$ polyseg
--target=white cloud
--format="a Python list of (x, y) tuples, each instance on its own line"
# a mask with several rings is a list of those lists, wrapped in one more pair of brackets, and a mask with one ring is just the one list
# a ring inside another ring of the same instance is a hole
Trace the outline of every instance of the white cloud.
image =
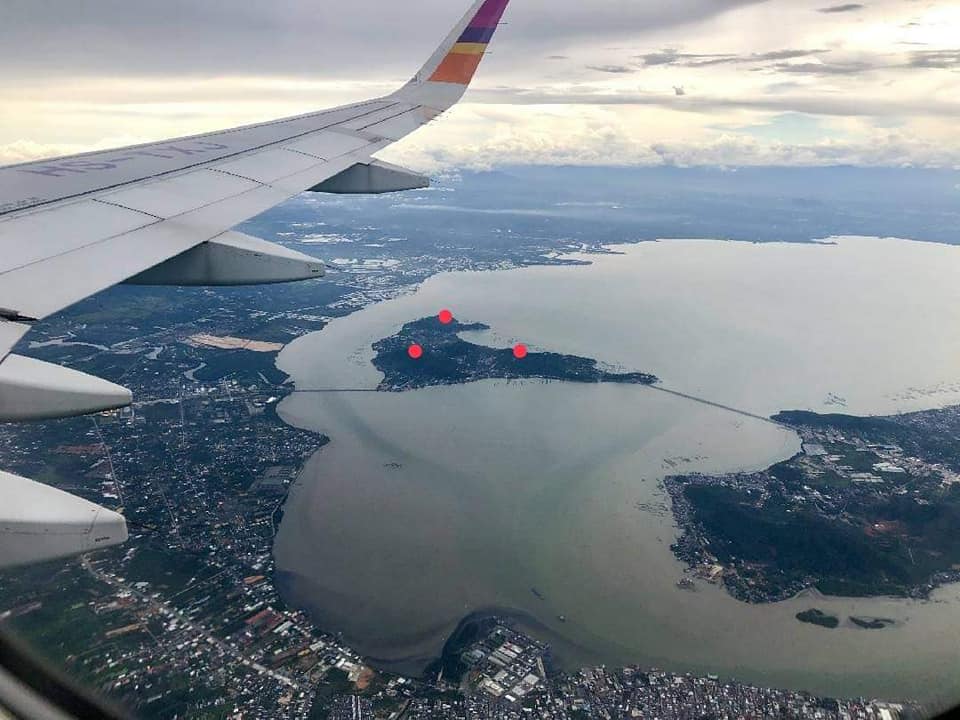
[[(789, 165), (818, 166), (842, 164), (873, 166), (921, 166), (960, 167), (960, 143), (945, 148), (943, 143), (926, 135), (927, 124), (893, 129), (875, 128), (862, 121), (848, 123), (846, 118), (828, 126), (821, 138), (786, 141), (779, 138), (703, 127), (699, 116), (650, 108), (544, 107), (503, 107), (493, 114), (483, 105), (466, 105), (449, 120), (388, 150), (386, 159), (434, 172), (450, 167), (483, 169), (506, 163), (597, 165)], [(740, 114), (735, 124), (751, 125), (753, 114)]]
[[(667, 6), (654, 0), (516, 1), (466, 105), (389, 151), (389, 156), (429, 170), (453, 166), (486, 167), (509, 162), (599, 164), (907, 164), (956, 166), (960, 161), (960, 138), (953, 121), (960, 112), (960, 59), (955, 38), (960, 37), (960, 10), (949, 0), (873, 0), (855, 12), (823, 13), (823, 0), (728, 1), (680, 0)], [(102, 40), (63, 50), (54, 68), (43, 48), (61, 35), (57, 14), (31, 11), (32, 4), (13, 0), (14, 10), (33, 31), (34, 43), (26, 43), (8, 24), (0, 37), (0, 86), (6, 100), (0, 111), (0, 163), (188, 134), (284, 116), (387, 92), (415, 66), (455, 13), (448, 2), (429, 0), (416, 7), (377, 0), (357, 0), (350, 10), (315, 18), (299, 0), (230, 15), (228, 22), (210, 28), (209, 6), (165, 18), (159, 28), (184, 30), (173, 38), (143, 30), (153, 5), (111, 0), (82, 6), (90, 36)], [(301, 65), (306, 35), (323, 48), (307, 72)], [(110, 40), (120, 30), (142, 39), (146, 46)], [(241, 49), (258, 33), (262, 42), (249, 54)], [(782, 122), (784, 116), (808, 117), (810, 122)], [(177, 51), (154, 52), (165, 42)], [(264, 58), (265, 44), (276, 57)]]

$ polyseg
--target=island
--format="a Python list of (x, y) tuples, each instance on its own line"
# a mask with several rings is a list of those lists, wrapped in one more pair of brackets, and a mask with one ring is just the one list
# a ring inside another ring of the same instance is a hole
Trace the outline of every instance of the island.
[[(378, 389), (398, 392), (440, 385), (453, 385), (488, 379), (538, 379), (585, 383), (607, 382), (652, 385), (659, 381), (655, 375), (639, 372), (616, 372), (604, 368), (595, 360), (577, 356), (546, 352), (529, 352), (521, 359), (516, 358), (512, 348), (497, 349), (469, 342), (460, 337), (463, 332), (488, 330), (490, 326), (480, 323), (463, 324), (455, 319), (445, 325), (436, 317), (428, 317), (406, 323), (398, 333), (375, 343), (373, 365), (385, 375)], [(422, 355), (414, 360), (408, 351), (414, 344), (422, 349)]]
[(817, 625), (829, 629), (834, 629), (838, 627), (840, 623), (839, 618), (828, 614), (818, 609), (813, 608), (796, 614), (796, 618), (801, 622)]
[(882, 629), (896, 624), (895, 620), (884, 618), (860, 617), (854, 616), (850, 616), (850, 621), (858, 628), (871, 630)]
[[(773, 419), (799, 433), (803, 451), (760, 472), (719, 475), (694, 474), (669, 476), (664, 481), (682, 537), (671, 546), (676, 556), (688, 564), (693, 574), (724, 585), (734, 597), (747, 602), (770, 602), (788, 599), (808, 587), (829, 595), (927, 598), (935, 587), (960, 580), (960, 484), (960, 406), (882, 417), (863, 417), (795, 411), (779, 413)], [(869, 621), (859, 627), (880, 627)]]

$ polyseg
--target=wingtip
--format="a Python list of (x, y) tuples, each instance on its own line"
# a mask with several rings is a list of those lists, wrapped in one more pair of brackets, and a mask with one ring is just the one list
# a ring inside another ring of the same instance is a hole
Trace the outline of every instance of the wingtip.
[(473, 15), (442, 61), (428, 79), (432, 82), (442, 82), (458, 84), (466, 86), (470, 84), (493, 37), (510, 0), (485, 0)]
[(423, 87), (436, 88), (437, 92), (427, 93), (431, 98), (435, 97), (433, 104), (445, 108), (454, 104), (464, 93), (474, 77), (507, 7), (511, 0), (477, 0), (420, 71), (397, 95), (408, 97), (421, 94)]

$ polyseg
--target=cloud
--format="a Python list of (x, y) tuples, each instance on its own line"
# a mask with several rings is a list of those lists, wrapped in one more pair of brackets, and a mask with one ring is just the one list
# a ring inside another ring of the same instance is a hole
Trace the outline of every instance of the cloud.
[(876, 55), (865, 59), (849, 60), (818, 59), (814, 62), (797, 63), (779, 62), (760, 69), (790, 74), (801, 74), (825, 76), (838, 75), (857, 75), (884, 70), (931, 69), (944, 69), (949, 70), (960, 69), (960, 49), (911, 51), (904, 57), (898, 54), (891, 54)]
[(622, 65), (586, 65), (588, 69), (611, 74), (624, 74), (636, 72), (636, 68), (634, 68)]
[[(272, 0), (268, 2), (237, 2), (233, 0), (69, 0), (4, 0), (0, 28), (0, 74), (23, 79), (52, 73), (103, 74), (117, 76), (170, 75), (276, 74), (299, 77), (368, 79), (373, 76), (407, 79), (470, 5), (469, 0), (419, 0), (415, 4), (382, 0), (353, 0), (348, 4), (310, 0)], [(514, 58), (541, 57), (546, 54), (568, 54), (565, 48), (594, 39), (628, 39), (642, 33), (699, 21), (761, 0), (674, 0), (668, 4), (614, 0), (515, 0), (497, 41), (508, 38)]]
[(796, 49), (786, 49), (760, 53), (755, 53), (749, 56), (742, 57), (742, 61), (749, 62), (759, 62), (775, 60), (785, 60), (808, 57), (812, 55), (817, 55), (829, 52), (829, 50), (823, 49), (810, 49), (806, 50)]
[[(842, 5), (784, 0), (515, 0), (465, 105), (390, 151), (411, 157), (414, 165), (525, 162), (739, 163), (771, 163), (858, 162), (925, 163), (950, 162), (960, 145), (954, 122), (960, 111), (960, 11), (952, 0), (872, 0)], [(5, 0), (0, 27), (0, 163), (167, 138), (289, 116), (389, 93), (410, 75), (467, 6), (470, 0), (352, 0), (349, 6), (314, 0), (237, 1), (229, 0)], [(789, 113), (814, 118), (806, 123), (776, 122)]]
[(828, 76), (833, 75), (858, 75), (875, 70), (883, 66), (867, 61), (838, 61), (837, 62), (775, 63), (766, 69), (781, 73)]
[[(539, 105), (658, 106), (677, 111), (709, 115), (726, 110), (755, 110), (779, 113), (798, 112), (817, 115), (851, 117), (910, 116), (916, 109), (911, 98), (830, 95), (753, 96), (745, 97), (699, 94), (695, 97), (688, 95), (679, 98), (673, 93), (550, 93), (530, 89), (478, 90), (470, 96), (474, 102), (505, 105)], [(960, 116), (960, 99), (930, 99), (924, 108), (925, 115), (949, 118)]]
[(865, 8), (864, 5), (856, 3), (849, 3), (847, 4), (836, 5), (818, 9), (818, 12), (830, 14), (835, 13), (846, 13), (859, 11)]
[(637, 56), (644, 67), (670, 65), (694, 68), (730, 64), (755, 64), (773, 61), (803, 58), (828, 53), (828, 49), (782, 49), (759, 53), (741, 54), (705, 54), (681, 53), (674, 49), (666, 49), (659, 51)]
[(92, 144), (42, 143), (26, 139), (18, 140), (0, 145), (0, 166), (32, 161), (43, 158), (56, 157), (137, 144), (141, 139), (128, 136), (117, 136)]
[(729, 61), (737, 56), (726, 54), (698, 54), (682, 53), (675, 49), (668, 48), (638, 56), (643, 66), (679, 65)]
[[(815, 140), (792, 142), (733, 132), (721, 132), (705, 136), (699, 133), (671, 132), (667, 127), (638, 138), (636, 128), (639, 114), (606, 113), (601, 110), (585, 108), (582, 116), (575, 118), (552, 117), (549, 124), (530, 125), (517, 118), (496, 124), (482, 136), (454, 133), (437, 143), (415, 140), (390, 151), (386, 156), (392, 161), (434, 171), (453, 167), (485, 169), (504, 164), (535, 164), (681, 166), (819, 166), (842, 165), (875, 166), (928, 166), (960, 168), (960, 145), (946, 148), (931, 138), (918, 138), (907, 130), (871, 130), (859, 137), (824, 136)], [(464, 111), (472, 117), (467, 125), (482, 121), (483, 109), (471, 108)]]
[(0, 145), (0, 164), (5, 165), (31, 161), (42, 158), (66, 155), (81, 152), (88, 148), (80, 146), (48, 144), (23, 139)]
[(952, 69), (960, 68), (960, 49), (953, 49), (951, 50), (921, 51), (915, 51), (910, 54), (909, 66), (915, 68)]

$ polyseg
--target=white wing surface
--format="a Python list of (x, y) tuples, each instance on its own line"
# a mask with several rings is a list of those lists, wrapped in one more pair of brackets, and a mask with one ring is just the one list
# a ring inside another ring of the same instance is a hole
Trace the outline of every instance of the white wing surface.
[[(0, 168), (0, 422), (77, 415), (120, 407), (131, 402), (130, 391), (103, 380), (10, 353), (32, 324), (118, 282), (181, 285), (222, 285), (296, 281), (323, 276), (323, 264), (308, 256), (230, 230), (234, 226), (302, 192), (381, 193), (425, 187), (429, 182), (420, 175), (372, 159), (373, 154), (430, 122), (461, 99), (510, 0), (477, 0), (419, 73), (407, 85), (391, 95), (292, 118), (150, 144), (27, 163)], [(83, 501), (72, 502), (31, 481), (0, 473), (0, 491), (17, 501), (8, 513), (0, 506), (0, 566), (86, 551), (95, 538), (83, 536), (83, 528), (94, 534), (104, 522), (90, 520), (92, 509)], [(126, 538), (110, 515), (113, 531), (97, 544), (114, 544)], [(52, 543), (36, 542), (36, 534), (55, 533), (65, 529)], [(31, 506), (47, 502), (49, 512), (30, 513)]]

